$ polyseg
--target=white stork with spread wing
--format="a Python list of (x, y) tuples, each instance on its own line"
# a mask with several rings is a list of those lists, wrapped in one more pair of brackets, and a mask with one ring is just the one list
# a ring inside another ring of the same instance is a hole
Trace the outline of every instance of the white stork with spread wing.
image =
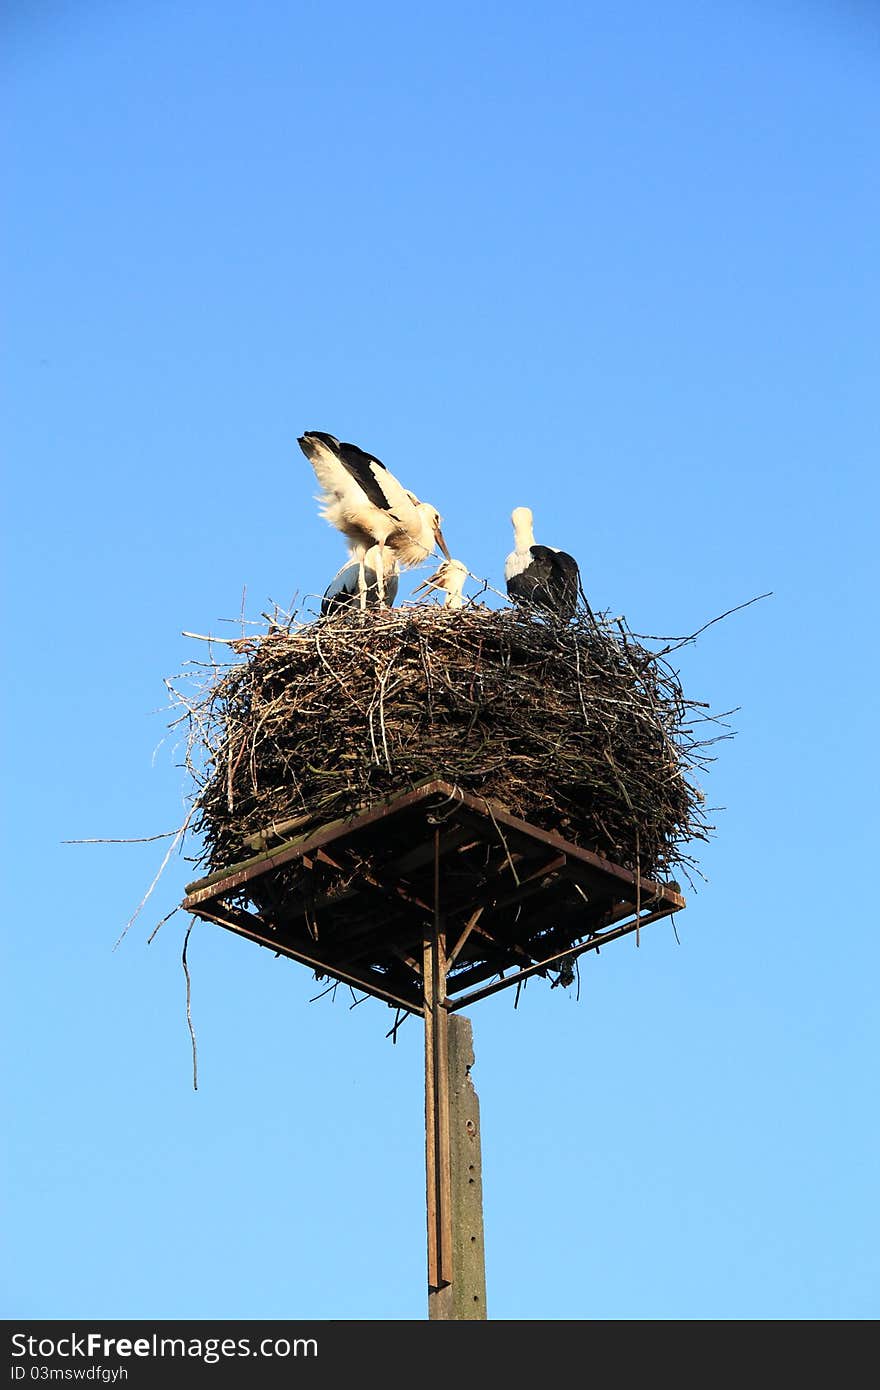
[(361, 607), (366, 607), (366, 582), (364, 562), (367, 551), (376, 545), (382, 558), (376, 569), (380, 607), (385, 603), (385, 573), (384, 550), (389, 549), (399, 564), (407, 568), (422, 565), (437, 545), (448, 560), (449, 554), (441, 529), (441, 518), (436, 508), (420, 500), (400, 483), (381, 461), (352, 444), (342, 442), (325, 432), (309, 431), (299, 438), (299, 445), (311, 464), (322, 490), (322, 516), (348, 538), (353, 556), (359, 567), (359, 592)]

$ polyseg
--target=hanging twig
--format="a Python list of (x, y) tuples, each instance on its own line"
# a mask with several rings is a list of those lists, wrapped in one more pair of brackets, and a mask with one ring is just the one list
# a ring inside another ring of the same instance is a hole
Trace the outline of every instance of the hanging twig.
[(502, 832), (488, 800), (483, 798), (488, 812), (504, 849), (506, 858), (515, 882), (517, 886), (520, 886), (520, 880), (514, 862), (512, 858), (505, 838)]
[(391, 1038), (393, 1043), (396, 1044), (397, 1038), (397, 1033), (404, 1022), (409, 1018), (413, 1016), (409, 1011), (396, 1008), (395, 1013), (395, 1020), (391, 1028), (385, 1033), (386, 1038)]
[(160, 920), (147, 940), (147, 944), (151, 944), (162, 926), (167, 922), (180, 910), (180, 905), (176, 906)]
[(113, 946), (114, 951), (124, 938), (143, 908), (152, 893), (162, 874), (175, 848), (185, 834), (187, 828), (199, 804), (198, 798), (191, 808), (169, 847), (155, 876), (135, 911), (129, 919)]
[(191, 1008), (191, 980), (187, 960), (187, 950), (190, 934), (194, 925), (194, 920), (191, 920), (185, 935), (181, 959), (186, 981), (186, 1014), (192, 1045), (193, 1069), (193, 1090), (198, 1091), (197, 1053), (196, 1038), (192, 1021)]

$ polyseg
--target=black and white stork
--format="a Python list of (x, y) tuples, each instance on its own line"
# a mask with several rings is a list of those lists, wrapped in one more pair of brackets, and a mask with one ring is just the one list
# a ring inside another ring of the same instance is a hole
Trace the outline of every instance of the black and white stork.
[[(364, 606), (374, 608), (379, 606), (378, 567), (384, 563), (384, 600), (387, 607), (393, 606), (399, 588), (399, 565), (394, 555), (388, 549), (381, 553), (378, 546), (372, 546), (364, 555), (365, 599)], [(325, 591), (321, 605), (321, 616), (325, 617), (360, 604), (360, 563), (354, 558), (337, 572)]]
[(460, 609), (463, 605), (463, 590), (469, 571), (463, 563), (454, 559), (449, 559), (440, 565), (435, 573), (414, 589), (414, 593), (442, 592), (444, 596), (442, 602), (445, 607), (453, 610)]
[(556, 617), (567, 620), (574, 616), (581, 587), (579, 568), (574, 558), (564, 551), (535, 543), (532, 511), (526, 507), (518, 507), (513, 510), (511, 518), (514, 529), (515, 549), (507, 556), (504, 569), (507, 593), (515, 604), (540, 609)]
[[(367, 551), (376, 544), (382, 556), (387, 547), (400, 565), (408, 568), (422, 565), (437, 545), (448, 560), (449, 554), (441, 529), (441, 518), (436, 508), (420, 500), (400, 483), (381, 461), (352, 444), (342, 442), (325, 432), (309, 431), (298, 439), (301, 449), (311, 463), (322, 491), (321, 515), (348, 538), (353, 556), (359, 567), (359, 594), (361, 607), (366, 607), (366, 580), (364, 562)], [(386, 568), (383, 560), (375, 569), (381, 607), (385, 601), (384, 585)]]

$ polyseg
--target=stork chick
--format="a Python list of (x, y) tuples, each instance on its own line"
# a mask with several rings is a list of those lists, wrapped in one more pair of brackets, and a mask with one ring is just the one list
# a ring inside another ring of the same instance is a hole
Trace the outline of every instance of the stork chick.
[(447, 559), (430, 578), (417, 586), (413, 593), (438, 591), (444, 593), (443, 606), (449, 609), (460, 609), (463, 605), (463, 588), (469, 573), (467, 567), (461, 562), (455, 559)]

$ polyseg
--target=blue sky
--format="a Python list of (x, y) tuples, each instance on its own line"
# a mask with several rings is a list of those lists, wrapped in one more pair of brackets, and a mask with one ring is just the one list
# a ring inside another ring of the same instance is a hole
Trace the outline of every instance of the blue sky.
[(326, 429), (373, 452), (441, 512), (452, 552), (500, 589), (513, 505), (531, 505), (539, 539), (576, 554), (592, 604), (624, 614), (637, 632), (683, 633), (765, 590), (774, 596), (716, 625), (679, 656), (685, 693), (739, 713), (704, 785), (720, 814), (677, 935), (663, 923), (583, 963), (580, 996), (532, 984), (516, 1009), (505, 991), (472, 1010), (483, 1133), (488, 1310), (493, 1319), (873, 1319), (878, 1317), (877, 933), (868, 890), (876, 854), (876, 676), (880, 22), (874, 6), (815, 2), (514, 4), (191, 3), (130, 6), (60, 2), (6, 7), (4, 52), (4, 306), (6, 921), (6, 1317), (420, 1319), (426, 1316), (421, 1035), (410, 1021), (392, 1047), (384, 1005), (319, 1001), (309, 972), (201, 924), (189, 941), (201, 1087), (193, 1093), (180, 956), (185, 914), (146, 937), (181, 898), (198, 846), (173, 857), (121, 945), (112, 947), (161, 865), (165, 843), (73, 845), (69, 839), (151, 837), (181, 824), (189, 791), (162, 684), (198, 653), (183, 630), (233, 635), (236, 615), (309, 602), (344, 560), (342, 540), (316, 514), (314, 479), (295, 442), (304, 429)]

